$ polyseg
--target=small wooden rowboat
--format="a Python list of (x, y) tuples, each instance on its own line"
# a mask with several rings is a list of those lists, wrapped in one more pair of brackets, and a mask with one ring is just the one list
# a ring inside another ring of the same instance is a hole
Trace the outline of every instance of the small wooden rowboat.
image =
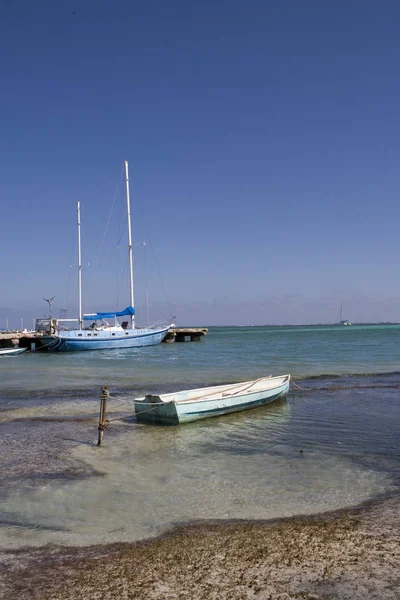
[(26, 348), (0, 348), (0, 356), (10, 356), (20, 354), (26, 351), (28, 349)]
[(287, 395), (290, 382), (290, 375), (273, 377), (269, 376), (246, 382), (195, 389), (160, 395), (149, 394), (141, 398), (135, 398), (134, 403), (137, 422), (156, 424), (168, 424), (172, 425), (249, 409), (272, 402)]

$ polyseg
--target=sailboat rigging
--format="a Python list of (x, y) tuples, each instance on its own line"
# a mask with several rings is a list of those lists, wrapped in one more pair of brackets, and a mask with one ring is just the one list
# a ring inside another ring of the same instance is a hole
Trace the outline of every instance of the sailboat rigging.
[[(133, 269), (133, 247), (132, 242), (128, 163), (125, 159), (124, 163), (128, 235), (129, 274), (129, 292), (130, 304), (124, 311), (104, 312), (99, 312), (87, 314), (82, 314), (82, 270), (80, 201), (77, 202), (78, 252), (78, 319), (38, 319), (36, 323), (36, 331), (43, 331), (42, 341), (49, 351), (74, 351), (121, 348), (129, 348), (153, 345), (160, 343), (168, 332), (170, 324), (166, 322), (161, 322), (145, 327), (136, 327), (135, 322)], [(62, 323), (68, 321), (78, 321), (79, 329), (63, 329)], [(118, 318), (125, 316), (130, 320), (119, 323)], [(84, 327), (84, 322), (92, 321), (89, 327)], [(113, 319), (114, 323), (110, 325), (107, 320)]]

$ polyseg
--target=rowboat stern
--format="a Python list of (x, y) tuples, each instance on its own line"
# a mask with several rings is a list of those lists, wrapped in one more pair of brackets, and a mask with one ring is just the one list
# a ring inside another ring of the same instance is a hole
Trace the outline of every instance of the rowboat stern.
[(134, 407), (136, 418), (138, 423), (156, 424), (179, 425), (179, 419), (175, 402), (163, 402), (159, 396), (150, 394), (148, 394), (144, 397), (134, 399)]

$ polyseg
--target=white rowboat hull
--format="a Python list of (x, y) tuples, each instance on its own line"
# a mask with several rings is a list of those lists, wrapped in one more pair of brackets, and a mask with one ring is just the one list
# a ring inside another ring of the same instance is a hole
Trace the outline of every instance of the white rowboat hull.
[(20, 354), (26, 351), (28, 349), (26, 348), (3, 348), (5, 349), (0, 349), (0, 356), (11, 356)]
[(275, 377), (267, 377), (252, 381), (235, 384), (196, 389), (158, 396), (154, 395), (147, 395), (143, 398), (138, 398), (134, 400), (135, 411), (138, 422), (157, 424), (169, 424), (173, 425), (245, 410), (267, 404), (286, 396), (289, 390), (290, 380), (290, 375)]

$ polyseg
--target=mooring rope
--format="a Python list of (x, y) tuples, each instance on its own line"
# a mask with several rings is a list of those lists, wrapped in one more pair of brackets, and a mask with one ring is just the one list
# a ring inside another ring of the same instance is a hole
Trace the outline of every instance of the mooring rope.
[[(47, 343), (40, 342), (41, 345), (35, 348), (34, 352), (38, 352), (38, 351), (46, 349), (52, 342), (51, 341)], [(40, 340), (40, 336), (39, 338), (35, 338), (35, 340)], [(35, 343), (36, 345), (36, 341), (32, 343)], [(27, 349), (29, 349), (28, 347)]]
[(313, 388), (304, 388), (295, 383), (296, 382), (292, 379), (291, 378), (291, 382), (294, 387), (303, 391), (313, 391)]
[[(157, 406), (167, 404), (164, 402), (151, 402), (152, 405), (150, 409), (139, 411), (134, 411), (135, 415), (142, 414), (153, 411), (156, 407)], [(108, 397), (109, 399), (120, 400), (120, 398), (109, 395)], [(117, 417), (114, 419), (109, 419), (110, 422), (115, 420), (119, 420), (123, 417)]]

